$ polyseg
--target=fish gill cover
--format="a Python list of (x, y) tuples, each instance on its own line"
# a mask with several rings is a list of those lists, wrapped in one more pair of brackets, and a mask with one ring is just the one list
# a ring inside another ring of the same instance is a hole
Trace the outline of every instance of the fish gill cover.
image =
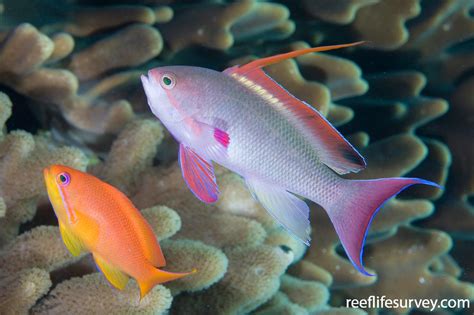
[[(474, 298), (474, 261), (472, 257), (474, 232), (474, 93), (474, 2), (467, 0), (422, 1), (418, 0), (312, 0), (271, 2), (243, 1), (175, 1), (171, 0), (109, 1), (4, 1), (0, 6), (0, 191), (0, 313), (76, 314), (100, 312), (195, 314), (364, 314), (362, 310), (344, 308), (346, 298), (366, 298), (373, 295), (391, 298)], [(365, 46), (327, 53), (310, 54), (267, 67), (265, 71), (298, 98), (316, 107), (358, 148), (369, 164), (365, 171), (347, 176), (356, 179), (415, 175), (445, 185), (445, 191), (425, 187), (413, 188), (387, 203), (374, 220), (364, 254), (366, 266), (377, 277), (367, 277), (356, 272), (339, 247), (339, 242), (326, 214), (317, 206), (311, 205), (312, 245), (307, 248), (283, 231), (253, 199), (240, 178), (221, 167), (215, 170), (222, 194), (216, 205), (204, 205), (192, 195), (184, 184), (176, 160), (177, 147), (172, 138), (149, 111), (139, 77), (152, 67), (171, 64), (202, 66), (218, 70), (256, 58), (320, 44), (336, 44), (360, 40), (369, 41)], [(85, 170), (114, 185), (127, 194), (151, 224), (161, 242), (170, 270), (198, 269), (200, 273), (157, 287), (139, 303), (137, 285), (132, 281), (123, 292), (111, 288), (97, 272), (89, 255), (73, 257), (62, 244), (42, 181), (42, 169), (51, 164), (62, 164)], [(414, 310), (388, 310), (403, 314)], [(373, 308), (370, 313), (387, 311)]]

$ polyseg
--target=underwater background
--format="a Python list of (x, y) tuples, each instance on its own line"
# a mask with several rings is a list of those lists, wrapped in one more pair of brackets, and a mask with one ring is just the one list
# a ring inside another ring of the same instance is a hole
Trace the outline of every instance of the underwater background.
[[(322, 314), (327, 315), (374, 314), (473, 314), (472, 309), (360, 309), (344, 308), (347, 299), (375, 296), (400, 299), (474, 299), (474, 0), (346, 0), (248, 1), (98, 0), (39, 1), (0, 0), (0, 206), (0, 314), (256, 314)], [(311, 46), (346, 43), (361, 40), (367, 41), (365, 45), (326, 53), (310, 54), (267, 67), (265, 71), (294, 95), (318, 109), (342, 132), (367, 160), (367, 169), (348, 178), (419, 177), (442, 184), (445, 189), (413, 187), (386, 203), (372, 223), (364, 253), (364, 263), (377, 277), (367, 277), (357, 272), (345, 256), (325, 211), (311, 204), (312, 242), (308, 248), (285, 232), (251, 197), (240, 177), (220, 167), (215, 170), (222, 195), (216, 204), (207, 206), (194, 197), (183, 182), (177, 162), (177, 144), (149, 110), (139, 77), (149, 69), (163, 65), (193, 65), (219, 70), (257, 58)], [(156, 287), (140, 303), (137, 284), (132, 280), (124, 291), (113, 289), (97, 271), (90, 255), (73, 257), (62, 243), (54, 213), (48, 201), (42, 175), (43, 168), (51, 164), (63, 164), (89, 172), (119, 188), (141, 209), (160, 240), (170, 270), (200, 270), (194, 275)]]

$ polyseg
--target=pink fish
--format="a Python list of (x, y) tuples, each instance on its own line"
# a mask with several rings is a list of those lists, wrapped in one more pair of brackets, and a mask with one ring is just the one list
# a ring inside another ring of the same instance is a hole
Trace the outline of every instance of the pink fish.
[(191, 191), (201, 200), (207, 203), (216, 202), (219, 194), (212, 162), (218, 163), (243, 177), (251, 193), (273, 217), (289, 232), (309, 246), (310, 236), (309, 207), (299, 196), (309, 199), (322, 206), (327, 212), (350, 260), (361, 273), (368, 275), (362, 263), (363, 248), (366, 235), (373, 217), (384, 202), (409, 186), (415, 184), (438, 185), (426, 180), (414, 178), (388, 178), (369, 180), (346, 180), (337, 175), (360, 171), (366, 167), (365, 160), (347, 140), (316, 110), (292, 95), (268, 76), (261, 68), (274, 63), (311, 52), (324, 51), (361, 44), (358, 43), (304, 49), (256, 60), (242, 66), (235, 66), (220, 72), (204, 68), (185, 66), (169, 66), (154, 68), (141, 78), (150, 108), (180, 144), (179, 159), (184, 179)]

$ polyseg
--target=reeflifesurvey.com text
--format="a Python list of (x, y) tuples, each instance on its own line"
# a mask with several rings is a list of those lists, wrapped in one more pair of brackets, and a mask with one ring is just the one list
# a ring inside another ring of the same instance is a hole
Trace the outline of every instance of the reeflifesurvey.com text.
[(372, 295), (364, 299), (347, 299), (345, 307), (352, 308), (371, 309), (375, 308), (380, 309), (423, 309), (431, 311), (434, 311), (438, 309), (470, 309), (470, 299), (431, 299), (425, 298), (421, 299), (399, 298), (401, 299), (389, 298), (386, 296), (378, 296)]

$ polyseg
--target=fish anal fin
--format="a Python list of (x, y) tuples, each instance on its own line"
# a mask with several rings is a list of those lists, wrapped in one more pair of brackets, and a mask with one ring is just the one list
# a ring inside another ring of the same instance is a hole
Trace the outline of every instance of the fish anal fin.
[(211, 161), (202, 157), (192, 149), (180, 143), (179, 160), (181, 167), (183, 177), (187, 185), (197, 198), (206, 203), (212, 203), (217, 201), (219, 193), (214, 172), (214, 169)]
[(59, 226), (61, 235), (64, 243), (73, 256), (78, 256), (85, 248), (85, 247), (82, 241), (71, 231), (63, 224), (60, 221)]
[(311, 144), (322, 162), (339, 174), (344, 174), (350, 172), (358, 172), (366, 167), (366, 163), (364, 159), (350, 143), (338, 132), (336, 128), (315, 109), (309, 105), (293, 96), (271, 78), (262, 69), (256, 69), (241, 75), (238, 70), (227, 73), (245, 86), (264, 98), (267, 104), (272, 107), (283, 115), (297, 128), (304, 134), (306, 138)]
[(309, 246), (310, 236), (309, 207), (304, 201), (282, 188), (270, 185), (259, 180), (246, 178), (246, 182), (249, 189), (253, 195), (262, 205), (286, 230)]
[(97, 254), (93, 254), (94, 259), (97, 265), (108, 281), (115, 287), (120, 290), (123, 290), (126, 286), (129, 280), (129, 276), (127, 275), (116, 267), (113, 266), (107, 262), (98, 255)]

